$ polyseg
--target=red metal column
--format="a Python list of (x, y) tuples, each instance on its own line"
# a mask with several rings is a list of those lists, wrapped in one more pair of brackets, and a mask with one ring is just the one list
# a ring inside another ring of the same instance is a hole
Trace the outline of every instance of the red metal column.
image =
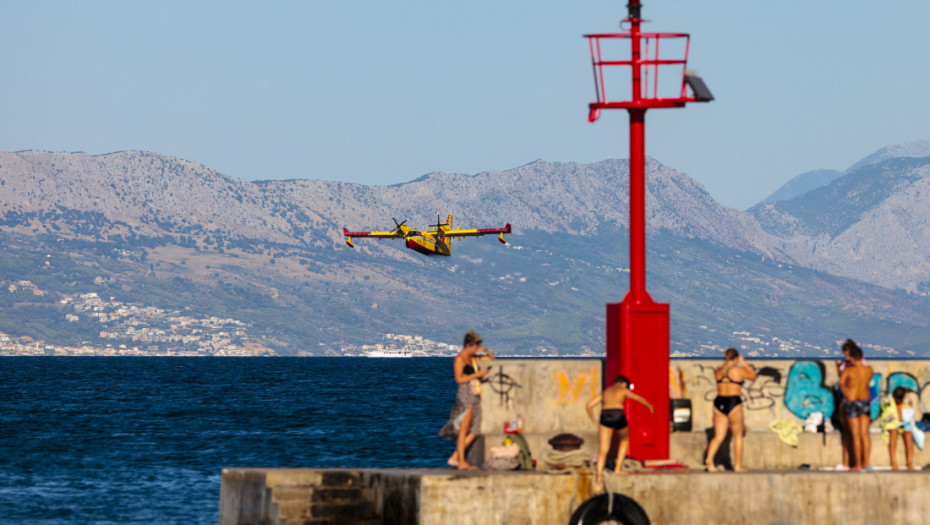
[(637, 304), (647, 301), (652, 302), (646, 290), (646, 258), (645, 189), (645, 128), (644, 123), (646, 109), (629, 109), (630, 125), (630, 190), (629, 213), (630, 241), (630, 290), (627, 298)]
[[(630, 299), (637, 304), (645, 300), (646, 293), (645, 280), (645, 132), (644, 124), (646, 108), (631, 108), (628, 110), (630, 121), (630, 217)], [(631, 0), (629, 5), (631, 22), (631, 53), (632, 99), (634, 103), (642, 101), (641, 73), (642, 74), (641, 56), (639, 0)]]

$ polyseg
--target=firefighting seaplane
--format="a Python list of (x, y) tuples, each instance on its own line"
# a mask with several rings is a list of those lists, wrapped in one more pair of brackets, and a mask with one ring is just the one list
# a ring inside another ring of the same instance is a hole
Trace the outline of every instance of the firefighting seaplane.
[(508, 222), (504, 228), (480, 229), (452, 229), (452, 214), (449, 214), (446, 222), (440, 222), (440, 217), (437, 213), (437, 221), (430, 230), (420, 231), (412, 229), (406, 225), (406, 219), (398, 223), (394, 217), (395, 228), (390, 231), (351, 232), (344, 226), (343, 231), (348, 246), (354, 248), (353, 237), (396, 238), (404, 239), (407, 248), (428, 256), (436, 255), (451, 256), (451, 240), (457, 238), (480, 236), (491, 234), (498, 234), (498, 241), (505, 244), (504, 234), (511, 234), (511, 226)]

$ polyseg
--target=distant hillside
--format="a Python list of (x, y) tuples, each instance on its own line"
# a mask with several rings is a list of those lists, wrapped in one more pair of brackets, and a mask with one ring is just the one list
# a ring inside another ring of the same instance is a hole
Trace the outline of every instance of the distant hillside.
[(760, 202), (760, 204), (793, 199), (809, 191), (826, 185), (843, 175), (857, 170), (862, 167), (893, 158), (918, 158), (930, 156), (930, 140), (922, 140), (889, 146), (880, 149), (857, 162), (843, 172), (830, 169), (815, 170), (803, 173), (793, 178), (777, 190)]
[(845, 172), (851, 172), (867, 165), (876, 163), (893, 158), (915, 158), (930, 157), (930, 140), (921, 140), (888, 146), (880, 149), (857, 162), (848, 168)]
[(844, 173), (834, 170), (822, 169), (803, 173), (793, 178), (762, 201), (768, 203), (792, 199), (814, 189), (821, 187), (841, 176)]
[(846, 276), (888, 287), (923, 293), (930, 291), (930, 206), (925, 198), (930, 192), (930, 157), (924, 158), (895, 158), (864, 166), (841, 177), (827, 185), (790, 200), (757, 205), (749, 210), (766, 231), (779, 239), (783, 250), (798, 264), (838, 275)]
[[(51, 298), (0, 300), (0, 332), (54, 340), (101, 342), (83, 318), (79, 335), (53, 300), (56, 294), (95, 292), (119, 302), (182, 310), (198, 318), (215, 316), (243, 321), (249, 340), (284, 354), (340, 354), (345, 347), (378, 341), (387, 333), (415, 334), (454, 345), (472, 327), (505, 353), (548, 355), (555, 353), (602, 353), (604, 341), (604, 303), (620, 301), (627, 288), (627, 161), (610, 160), (592, 164), (536, 162), (510, 170), (469, 175), (433, 173), (402, 185), (374, 186), (307, 180), (250, 182), (233, 179), (199, 164), (150, 153), (124, 152), (102, 155), (30, 152), (0, 154), (0, 281), (28, 280), (51, 294)], [(839, 207), (820, 217), (796, 211), (808, 205), (769, 206), (764, 217), (720, 206), (696, 181), (651, 159), (647, 165), (650, 291), (657, 300), (672, 302), (672, 350), (685, 355), (715, 354), (730, 344), (761, 355), (822, 355), (835, 349), (836, 341), (852, 334), (882, 352), (930, 353), (930, 311), (924, 299), (863, 282), (803, 268), (809, 260), (797, 235), (816, 236), (854, 220)], [(483, 237), (456, 243), (450, 258), (426, 258), (403, 248), (400, 242), (359, 240), (354, 250), (344, 245), (340, 229), (391, 229), (391, 216), (423, 228), (439, 214), (452, 213), (458, 226), (490, 227), (514, 224), (508, 247)], [(881, 191), (898, 196), (902, 183), (894, 182)], [(917, 214), (923, 203), (908, 202)], [(772, 225), (790, 224), (782, 233)]]

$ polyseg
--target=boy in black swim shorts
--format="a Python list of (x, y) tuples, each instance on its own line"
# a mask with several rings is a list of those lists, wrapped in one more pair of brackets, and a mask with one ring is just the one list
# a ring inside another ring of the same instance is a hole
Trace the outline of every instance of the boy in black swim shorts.
[(863, 354), (861, 349), (852, 339), (847, 339), (843, 346), (843, 350), (849, 357), (852, 364), (844, 369), (840, 378), (840, 389), (844, 397), (843, 409), (848, 421), (852, 440), (853, 455), (851, 459), (854, 464), (850, 470), (871, 470), (869, 463), (871, 444), (871, 438), (869, 433), (870, 419), (870, 403), (871, 399), (869, 385), (875, 373), (870, 366), (863, 364)]
[[(595, 483), (595, 492), (600, 493), (602, 489), (602, 478), (607, 456), (614, 432), (619, 430), (621, 440), (619, 446), (615, 470), (615, 474), (623, 474), (622, 465), (629, 444), (627, 422), (623, 407), (626, 398), (639, 402), (654, 412), (653, 406), (646, 400), (630, 390), (630, 381), (622, 375), (616, 378), (614, 384), (595, 397), (585, 406), (591, 420), (599, 427), (599, 443), (597, 465), (597, 473)], [(600, 418), (596, 420), (593, 409), (597, 404), (601, 404)]]

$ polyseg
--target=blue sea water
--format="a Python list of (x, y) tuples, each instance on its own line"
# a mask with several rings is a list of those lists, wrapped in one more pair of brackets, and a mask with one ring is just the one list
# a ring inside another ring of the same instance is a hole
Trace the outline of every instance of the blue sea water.
[(456, 393), (449, 358), (372, 359), (361, 358), (15, 357), (0, 357), (0, 523), (60, 524), (173, 523), (217, 523), (221, 472), (223, 467), (413, 467), (442, 468), (454, 445), (436, 435), (447, 418)]

